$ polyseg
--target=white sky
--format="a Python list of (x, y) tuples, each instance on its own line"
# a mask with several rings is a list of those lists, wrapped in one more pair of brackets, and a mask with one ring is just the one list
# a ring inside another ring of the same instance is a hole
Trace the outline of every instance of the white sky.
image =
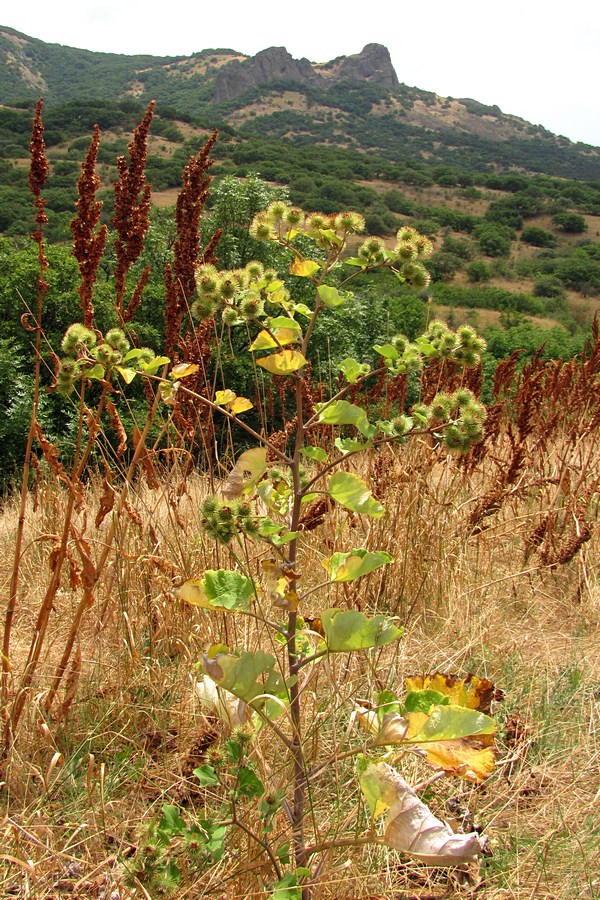
[(6, 6), (0, 17), (2, 24), (47, 42), (104, 52), (141, 53), (163, 56), (189, 55), (206, 48), (229, 47), (249, 55), (271, 46), (285, 46), (293, 56), (321, 62), (359, 52), (366, 43), (375, 42), (387, 45), (400, 81), (446, 96), (474, 98), (573, 139), (600, 147), (600, 4), (595, 0), (503, 0), (422, 0), (410, 3), (387, 0), (342, 4), (317, 0), (298, 0), (294, 3), (272, 0), (223, 0), (212, 4), (204, 0), (162, 0), (30, 0)]

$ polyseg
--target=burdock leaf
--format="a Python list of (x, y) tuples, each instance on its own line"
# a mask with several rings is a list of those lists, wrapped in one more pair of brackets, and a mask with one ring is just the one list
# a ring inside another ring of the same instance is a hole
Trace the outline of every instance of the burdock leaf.
[(352, 384), (356, 383), (359, 377), (368, 374), (370, 367), (368, 363), (360, 363), (356, 360), (348, 357), (343, 360), (339, 363), (339, 368), (348, 382)]
[(250, 351), (262, 350), (269, 349), (295, 342), (299, 339), (299, 335), (298, 331), (288, 327), (282, 327), (271, 329), (271, 332), (263, 330), (259, 333), (249, 348)]
[(235, 415), (239, 414), (253, 408), (253, 403), (249, 399), (242, 397), (237, 397), (231, 401), (227, 404), (230, 411)]
[(382, 615), (377, 615), (371, 618), (356, 610), (344, 610), (336, 608), (323, 610), (320, 617), (325, 635), (326, 646), (329, 652), (348, 652), (382, 646), (400, 638), (404, 631), (397, 627), (389, 617)]
[(303, 354), (295, 350), (283, 350), (279, 352), (256, 360), (257, 364), (273, 374), (280, 375), (284, 375), (289, 374), (302, 368), (308, 363)]
[(256, 483), (267, 469), (267, 448), (259, 447), (248, 450), (241, 454), (230, 473), (221, 490), (223, 495), (226, 499), (237, 499), (249, 487)]
[(321, 563), (328, 573), (332, 583), (348, 582), (363, 576), (382, 566), (393, 562), (393, 557), (384, 551), (368, 551), (364, 549), (358, 549), (347, 552), (336, 552), (331, 558), (321, 560)]
[(470, 781), (481, 782), (492, 773), (495, 763), (494, 735), (495, 723), (492, 718), (479, 711), (456, 706), (445, 705), (432, 707), (430, 713), (418, 710), (405, 712), (409, 725), (405, 743), (420, 750), (426, 762), (436, 768), (442, 768), (446, 773), (460, 777)]
[(337, 425), (354, 425), (365, 438), (373, 438), (377, 432), (376, 426), (370, 424), (364, 409), (349, 402), (344, 400), (338, 400), (328, 405), (318, 412), (319, 421), (326, 424)]
[(451, 704), (477, 710), (489, 714), (492, 701), (502, 699), (502, 691), (497, 690), (490, 680), (472, 674), (462, 677), (440, 672), (430, 673), (431, 674), (410, 675), (405, 678), (405, 691), (417, 691), (427, 689), (435, 690), (448, 697)]
[(309, 277), (315, 274), (321, 267), (321, 263), (311, 260), (299, 258), (295, 258), (290, 266), (289, 273), (301, 277)]
[(247, 611), (249, 607), (249, 602), (255, 591), (254, 582), (237, 571), (215, 570), (207, 570), (201, 579), (192, 579), (185, 582), (177, 591), (179, 597), (192, 605), (208, 609), (223, 609), (235, 611)]
[(193, 375), (199, 371), (199, 364), (181, 363), (176, 365), (171, 369), (170, 378), (175, 381)]
[(352, 296), (351, 294), (341, 294), (337, 288), (326, 285), (321, 285), (317, 288), (317, 292), (321, 301), (325, 307), (333, 308), (342, 304)]
[(378, 501), (374, 499), (364, 480), (358, 476), (347, 472), (337, 472), (329, 479), (328, 492), (333, 499), (342, 506), (354, 512), (365, 514), (375, 518), (380, 518), (386, 510)]
[(478, 735), (492, 735), (495, 731), (495, 721), (490, 717), (477, 711), (450, 705), (435, 706), (429, 715), (421, 712), (412, 712), (406, 713), (410, 723), (407, 739), (415, 743), (436, 742), (450, 740)]
[(483, 851), (483, 842), (475, 831), (468, 834), (455, 834), (449, 826), (435, 817), (427, 805), (421, 801), (396, 770), (385, 763), (371, 764), (367, 766), (360, 779), (361, 787), (374, 819), (387, 811), (384, 834), (385, 841), (388, 846), (414, 857), (426, 864), (438, 867), (452, 866), (464, 862), (473, 861)]
[(235, 392), (230, 389), (216, 391), (214, 401), (216, 405), (226, 405), (235, 400), (236, 396)]
[(202, 655), (202, 668), (220, 687), (248, 703), (260, 694), (271, 694), (282, 697), (288, 698), (288, 687), (281, 674), (274, 670), (276, 661), (274, 656), (259, 649), (254, 653), (243, 651), (239, 657), (228, 653), (218, 653), (211, 658), (207, 652)]

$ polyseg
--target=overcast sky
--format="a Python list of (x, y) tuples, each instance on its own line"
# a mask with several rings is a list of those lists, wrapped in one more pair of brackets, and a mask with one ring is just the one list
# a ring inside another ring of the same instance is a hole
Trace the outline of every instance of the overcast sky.
[(400, 81), (446, 96), (469, 97), (488, 104), (497, 104), (504, 112), (515, 114), (574, 140), (600, 146), (600, 2), (580, 0), (505, 0), (499, 3), (488, 0), (429, 0), (415, 4), (388, 0), (342, 4), (310, 0), (284, 3), (280, 0), (228, 0), (218, 3), (184, 0), (134, 2), (127, 0), (30, 0), (5, 6), (0, 23), (43, 41), (98, 51), (166, 56), (188, 55), (206, 48), (229, 47), (249, 55), (271, 46), (285, 46), (292, 55), (320, 62), (359, 52), (366, 43), (377, 42), (387, 46)]

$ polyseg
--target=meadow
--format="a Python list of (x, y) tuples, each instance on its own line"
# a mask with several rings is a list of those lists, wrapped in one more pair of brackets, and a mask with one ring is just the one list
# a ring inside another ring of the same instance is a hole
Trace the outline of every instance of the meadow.
[[(100, 221), (95, 164), (100, 134), (95, 133), (81, 172), (73, 251), (80, 271), (81, 322), (70, 325), (59, 347), (45, 347), (44, 310), (48, 278), (43, 190), (46, 166), (40, 103), (32, 138), (30, 185), (35, 202), (39, 281), (23, 323), (34, 343), (32, 408), (20, 490), (5, 495), (0, 513), (0, 575), (5, 601), (2, 661), (2, 709), (0, 894), (9, 898), (116, 897), (435, 898), (600, 898), (598, 718), (600, 714), (598, 500), (600, 476), (600, 336), (596, 322), (581, 354), (549, 361), (541, 350), (525, 361), (517, 350), (499, 362), (484, 405), (483, 343), (472, 327), (431, 321), (414, 341), (401, 336), (336, 363), (325, 380), (307, 353), (319, 317), (352, 303), (348, 285), (379, 269), (389, 269), (404, 283), (422, 285), (430, 242), (412, 228), (399, 230), (395, 248), (373, 237), (357, 244), (360, 215), (312, 216), (277, 200), (251, 224), (284, 275), (259, 260), (229, 272), (217, 268), (219, 234), (200, 243), (200, 222), (209, 187), (211, 141), (187, 163), (175, 211), (173, 253), (165, 268), (166, 320), (161, 353), (140, 346), (135, 325), (149, 275), (135, 269), (148, 227), (149, 193), (144, 170), (151, 107), (120, 163), (111, 233)], [(96, 328), (93, 291), (109, 238), (113, 242), (113, 327)], [(41, 411), (46, 388), (67, 399), (66, 442), (45, 433)], [(393, 819), (407, 797), (442, 841), (422, 844), (424, 827), (411, 823), (399, 835)], [(233, 362), (244, 354), (254, 375), (251, 396), (237, 396)], [(455, 864), (445, 845), (459, 846)]]

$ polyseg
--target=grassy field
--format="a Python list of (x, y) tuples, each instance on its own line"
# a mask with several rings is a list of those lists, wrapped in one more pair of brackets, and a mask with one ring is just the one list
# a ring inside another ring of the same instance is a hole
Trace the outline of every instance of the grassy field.
[[(79, 180), (79, 238), (73, 250), (81, 272), (82, 324), (70, 325), (54, 362), (56, 387), (73, 401), (65, 413), (65, 435), (52, 435), (44, 423), (41, 397), (46, 256), (41, 228), (36, 234), (40, 273), (37, 307), (24, 324), (35, 337), (32, 406), (21, 494), (4, 496), (0, 510), (0, 581), (3, 595), (0, 896), (26, 900), (272, 897), (276, 900), (499, 898), (600, 899), (599, 638), (600, 330), (596, 321), (580, 357), (546, 361), (541, 350), (523, 362), (519, 350), (498, 362), (484, 411), (482, 341), (473, 330), (432, 323), (419, 343), (393, 337), (373, 369), (346, 358), (334, 385), (317, 384), (305, 353), (321, 307), (351, 301), (332, 284), (348, 232), (362, 228), (355, 212), (304, 223), (302, 213), (277, 203), (251, 226), (287, 253), (280, 282), (259, 263), (225, 274), (212, 267), (214, 242), (199, 250), (198, 221), (206, 195), (209, 145), (190, 161), (180, 199), (173, 264), (166, 265), (165, 358), (137, 346), (133, 318), (149, 275), (130, 281), (149, 224), (143, 166), (150, 109), (138, 130), (116, 192), (114, 302), (117, 328), (96, 331), (92, 300), (103, 250), (92, 146), (86, 177)], [(401, 792), (375, 794), (375, 810), (418, 796), (439, 821), (410, 822), (399, 853), (379, 817), (371, 818), (363, 775), (390, 762), (407, 782)], [(218, 357), (238, 324), (265, 358), (255, 358), (253, 400), (236, 396)], [(393, 261), (412, 283), (425, 275), (417, 259), (432, 249), (423, 236), (409, 228), (392, 251), (371, 240), (362, 249), (374, 270)], [(480, 684), (476, 705), (413, 688), (422, 709), (408, 705), (409, 678), (436, 674), (443, 686)], [(421, 849), (431, 828), (448, 843), (477, 832), (477, 853), (447, 868), (448, 857)], [(42, 225), (45, 159), (39, 126), (32, 141), (31, 188)], [(286, 294), (287, 275), (307, 279), (312, 308)], [(294, 245), (298, 223), (310, 245), (320, 263)], [(447, 729), (419, 738), (440, 710)], [(396, 732), (384, 732), (389, 704)], [(239, 418), (254, 406), (256, 419)]]
[[(306, 726), (313, 729), (313, 759), (323, 762), (349, 727), (342, 700), (369, 696), (377, 683), (398, 687), (407, 673), (440, 671), (489, 677), (506, 694), (494, 712), (499, 723), (497, 770), (483, 785), (434, 783), (427, 798), (438, 814), (470, 829), (474, 821), (489, 838), (489, 851), (479, 866), (437, 871), (379, 847), (363, 847), (360, 841), (368, 825), (351, 766), (339, 761), (315, 788), (314, 811), (317, 843), (342, 835), (355, 845), (332, 849), (315, 896), (353, 898), (432, 897), (548, 898), (599, 897), (598, 777), (600, 701), (598, 543), (595, 536), (562, 563), (572, 523), (560, 517), (586, 465), (592, 491), (598, 463), (597, 432), (573, 446), (558, 432), (541, 453), (539, 435), (527, 442), (529, 465), (504, 498), (491, 502), (512, 455), (505, 435), (497, 437), (493, 452), (470, 471), (454, 457), (424, 444), (371, 457), (361, 469), (388, 510), (376, 526), (338, 507), (328, 516), (320, 535), (302, 540), (301, 567), (312, 581), (326, 548), (360, 545), (387, 549), (396, 560), (383, 577), (377, 572), (354, 585), (332, 587), (327, 603), (397, 615), (407, 631), (395, 649), (382, 648), (373, 666), (355, 655), (320, 667), (311, 684)], [(205, 759), (219, 760), (226, 736), (204, 712), (195, 692), (196, 664), (204, 646), (225, 633), (251, 647), (262, 639), (260, 628), (247, 626), (234, 637), (236, 620), (190, 607), (175, 598), (174, 586), (210, 566), (236, 564), (198, 531), (198, 507), (211, 486), (202, 475), (169, 473), (155, 491), (141, 485), (130, 495), (131, 511), (118, 524), (118, 536), (97, 585), (95, 601), (78, 630), (76, 648), (63, 688), (49, 713), (42, 701), (73, 616), (78, 590), (62, 582), (52, 616), (52, 635), (4, 774), (0, 895), (8, 897), (161, 897), (160, 886), (149, 878), (147, 828), (166, 802), (180, 806), (186, 816), (200, 816), (220, 799), (197, 785), (191, 770)], [(43, 483), (28, 512), (13, 668), (20, 670), (48, 576), (53, 536), (60, 530), (67, 492)], [(224, 860), (174, 890), (176, 897), (267, 897), (268, 872), (241, 830), (229, 843)], [(273, 790), (285, 783), (286, 772), (275, 754), (269, 732), (260, 734), (253, 751), (256, 763)], [(8, 501), (2, 511), (2, 584), (8, 583), (18, 508)], [(530, 537), (548, 510), (557, 512), (550, 556)], [(80, 515), (93, 520), (99, 508), (100, 485), (91, 482)], [(87, 536), (96, 559), (111, 523), (107, 520)], [(258, 544), (249, 542), (248, 557), (264, 556)], [(551, 474), (563, 470), (562, 489)], [(598, 513), (592, 501), (590, 523)]]

